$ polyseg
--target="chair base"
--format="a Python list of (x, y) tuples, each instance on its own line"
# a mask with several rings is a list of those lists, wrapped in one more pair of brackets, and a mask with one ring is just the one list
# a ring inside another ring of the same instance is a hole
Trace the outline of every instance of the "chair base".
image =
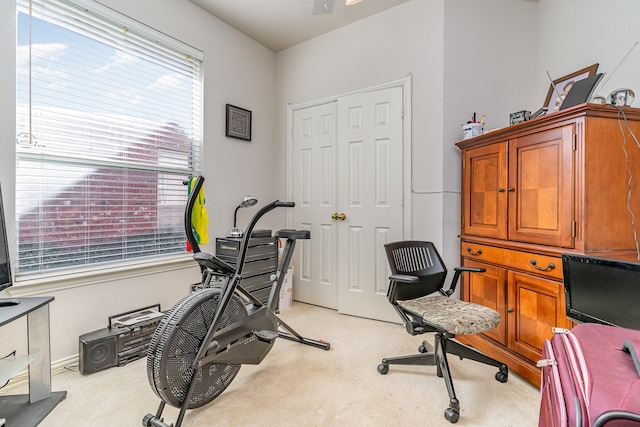
[(388, 373), (389, 365), (432, 366), (437, 366), (437, 375), (445, 380), (449, 396), (449, 407), (445, 409), (444, 416), (450, 423), (456, 423), (459, 418), (460, 405), (455, 393), (447, 358), (447, 353), (458, 356), (461, 360), (465, 358), (488, 365), (498, 367), (499, 369), (495, 376), (496, 380), (502, 383), (508, 382), (508, 369), (507, 365), (489, 357), (472, 348), (450, 339), (451, 337), (442, 331), (435, 334), (434, 345), (434, 351), (427, 351), (428, 345), (425, 340), (419, 348), (420, 354), (410, 355), (383, 359), (378, 368), (378, 372), (383, 375)]

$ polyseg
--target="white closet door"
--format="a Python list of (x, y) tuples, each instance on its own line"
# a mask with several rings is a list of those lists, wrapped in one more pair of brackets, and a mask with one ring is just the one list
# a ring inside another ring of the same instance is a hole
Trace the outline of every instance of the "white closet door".
[(311, 230), (311, 239), (297, 241), (294, 262), (294, 298), (299, 301), (330, 308), (337, 309), (337, 222), (330, 217), (336, 211), (337, 199), (337, 146), (336, 122), (337, 102), (325, 104), (294, 111), (293, 116), (292, 182), (293, 192), (293, 200), (296, 204), (292, 215), (294, 228)]
[(293, 199), (296, 205), (292, 213), (292, 227), (311, 230), (311, 240), (299, 241), (296, 247), (293, 290), (295, 300), (335, 309), (341, 313), (381, 320), (397, 322), (398, 317), (386, 298), (389, 272), (383, 244), (403, 238), (403, 145), (402, 88), (396, 87), (341, 97), (337, 101), (293, 111), (292, 178)]
[(398, 317), (386, 297), (388, 285), (389, 270), (383, 244), (403, 239), (403, 146), (402, 88), (395, 87), (376, 91), (358, 94), (338, 99), (338, 210), (347, 217), (339, 221), (338, 234), (338, 309), (341, 313), (382, 320), (398, 322)]

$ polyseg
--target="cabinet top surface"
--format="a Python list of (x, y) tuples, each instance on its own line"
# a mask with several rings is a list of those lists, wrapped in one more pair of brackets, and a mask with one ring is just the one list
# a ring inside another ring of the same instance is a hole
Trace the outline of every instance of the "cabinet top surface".
[(619, 109), (610, 105), (588, 104), (583, 104), (561, 111), (551, 113), (541, 117), (510, 126), (494, 130), (479, 136), (461, 141), (455, 144), (461, 149), (472, 148), (493, 143), (518, 136), (518, 134), (526, 134), (550, 127), (559, 126), (573, 122), (577, 119), (594, 117), (595, 118), (604, 118), (617, 120), (619, 112), (622, 111), (628, 120), (640, 121), (640, 108), (624, 107)]

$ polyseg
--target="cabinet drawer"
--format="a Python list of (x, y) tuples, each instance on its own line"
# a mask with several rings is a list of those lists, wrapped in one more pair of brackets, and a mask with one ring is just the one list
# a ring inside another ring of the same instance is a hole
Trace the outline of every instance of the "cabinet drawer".
[(466, 258), (504, 266), (508, 268), (542, 275), (551, 278), (563, 280), (561, 258), (502, 248), (466, 242), (462, 242), (461, 247), (461, 255)]
[[(277, 257), (277, 243), (274, 237), (267, 237), (265, 238), (251, 238), (248, 244), (248, 248), (245, 261), (251, 261)], [(234, 238), (216, 238), (216, 256), (221, 257), (227, 257), (235, 259), (239, 256), (242, 240)], [(232, 260), (231, 264), (236, 264)]]
[[(243, 281), (250, 277), (258, 275), (268, 274), (276, 272), (277, 265), (277, 261), (278, 261), (276, 257), (273, 257), (269, 259), (257, 260), (253, 261), (246, 260), (242, 269)], [(237, 258), (223, 256), (219, 256), (220, 259), (234, 267), (237, 260)]]

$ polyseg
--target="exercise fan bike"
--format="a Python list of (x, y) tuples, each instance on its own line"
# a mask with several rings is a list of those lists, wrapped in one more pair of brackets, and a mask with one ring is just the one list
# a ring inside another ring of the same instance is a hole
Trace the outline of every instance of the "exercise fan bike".
[[(234, 379), (242, 364), (259, 364), (270, 351), (275, 341), (279, 337), (327, 350), (331, 347), (327, 342), (304, 338), (281, 320), (275, 313), (279, 299), (280, 290), (292, 257), (297, 239), (310, 239), (309, 230), (279, 230), (274, 236), (287, 239), (275, 275), (271, 275), (272, 285), (267, 303), (263, 304), (242, 287), (242, 271), (252, 230), (261, 217), (278, 207), (294, 207), (294, 202), (275, 201), (261, 208), (249, 222), (242, 241), (236, 267), (230, 265), (210, 254), (201, 252), (192, 229), (191, 216), (196, 200), (205, 179), (199, 175), (189, 197), (185, 211), (185, 223), (186, 235), (202, 274), (202, 289), (182, 299), (164, 315), (151, 340), (147, 358), (147, 374), (150, 385), (161, 401), (156, 413), (145, 415), (141, 423), (146, 427), (175, 427), (164, 422), (162, 414), (166, 404), (180, 409), (175, 426), (180, 427), (187, 410), (203, 406), (218, 397)], [(222, 284), (217, 284), (211, 285), (214, 278), (222, 278)]]

